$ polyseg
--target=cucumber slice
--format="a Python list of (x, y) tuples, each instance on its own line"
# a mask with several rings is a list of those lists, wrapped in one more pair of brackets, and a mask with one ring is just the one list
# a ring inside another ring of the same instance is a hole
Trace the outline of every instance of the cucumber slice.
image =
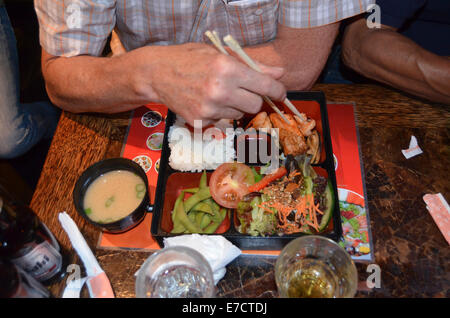
[(333, 213), (335, 202), (335, 197), (332, 185), (330, 181), (328, 180), (327, 186), (324, 194), (327, 208), (326, 208), (322, 217), (321, 222), (319, 226), (319, 232), (323, 231), (328, 225), (331, 219), (331, 217)]
[(311, 177), (304, 176), (304, 181), (305, 189), (304, 187), (305, 194), (311, 194), (313, 189), (313, 182)]

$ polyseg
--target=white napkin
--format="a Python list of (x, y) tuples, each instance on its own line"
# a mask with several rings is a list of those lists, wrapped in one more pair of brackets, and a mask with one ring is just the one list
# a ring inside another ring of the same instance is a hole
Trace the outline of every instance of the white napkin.
[(196, 250), (206, 258), (212, 268), (215, 285), (223, 278), (226, 272), (226, 266), (237, 257), (241, 254), (241, 250), (234, 245), (222, 236), (218, 235), (207, 235), (192, 234), (188, 235), (182, 235), (164, 239), (164, 247), (179, 246), (184, 246), (192, 248)]
[(447, 241), (450, 246), (450, 207), (444, 197), (440, 192), (436, 194), (427, 194), (423, 196), (423, 200), (425, 201), (427, 209), (443, 235)]
[(88, 277), (78, 279), (74, 279), (68, 282), (66, 288), (65, 288), (63, 293), (62, 298), (80, 298), (80, 295), (82, 287), (85, 283)]
[(423, 153), (423, 152), (419, 146), (418, 147), (418, 142), (416, 137), (415, 136), (411, 136), (410, 144), (408, 149), (403, 149), (402, 152), (406, 159), (410, 159), (410, 158), (420, 154)]
[(73, 247), (82, 261), (86, 270), (87, 276), (86, 278), (70, 281), (63, 294), (63, 298), (72, 298), (79, 297), (79, 293), (84, 283), (87, 282), (88, 287), (91, 297), (104, 297), (109, 298), (114, 296), (110, 283), (103, 270), (100, 266), (96, 258), (89, 247), (86, 241), (73, 220), (66, 212), (61, 212), (58, 216), (61, 225), (67, 234)]

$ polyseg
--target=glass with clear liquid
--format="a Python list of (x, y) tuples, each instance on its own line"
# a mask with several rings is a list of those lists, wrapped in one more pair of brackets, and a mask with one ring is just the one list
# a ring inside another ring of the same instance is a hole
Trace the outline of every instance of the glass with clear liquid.
[(349, 254), (336, 243), (328, 238), (317, 236), (304, 236), (291, 241), (281, 252), (275, 265), (275, 278), (280, 297), (299, 298), (346, 298), (355, 296), (357, 285), (357, 272), (354, 263)]
[(136, 297), (141, 298), (207, 298), (214, 297), (215, 293), (215, 288), (213, 276), (211, 268), (206, 259), (198, 252), (193, 249), (186, 247), (176, 246), (163, 249), (151, 255), (144, 263), (138, 273), (136, 284)]

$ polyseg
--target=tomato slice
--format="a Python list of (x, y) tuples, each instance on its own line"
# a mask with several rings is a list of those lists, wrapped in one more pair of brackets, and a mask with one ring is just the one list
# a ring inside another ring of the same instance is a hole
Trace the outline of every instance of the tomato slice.
[(231, 163), (225, 163), (221, 165), (212, 173), (209, 184), (211, 195), (216, 202), (223, 207), (236, 209), (243, 196), (249, 193), (248, 187), (255, 183), (253, 172), (250, 167), (242, 163), (235, 162)]

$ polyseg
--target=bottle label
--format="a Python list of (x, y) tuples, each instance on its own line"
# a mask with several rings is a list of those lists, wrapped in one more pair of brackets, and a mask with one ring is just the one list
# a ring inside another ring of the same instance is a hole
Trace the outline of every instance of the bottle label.
[(48, 241), (44, 241), (36, 246), (28, 253), (20, 257), (10, 260), (15, 264), (25, 270), (26, 272), (39, 281), (45, 281), (51, 278), (61, 270), (62, 264), (62, 257), (59, 253)]

